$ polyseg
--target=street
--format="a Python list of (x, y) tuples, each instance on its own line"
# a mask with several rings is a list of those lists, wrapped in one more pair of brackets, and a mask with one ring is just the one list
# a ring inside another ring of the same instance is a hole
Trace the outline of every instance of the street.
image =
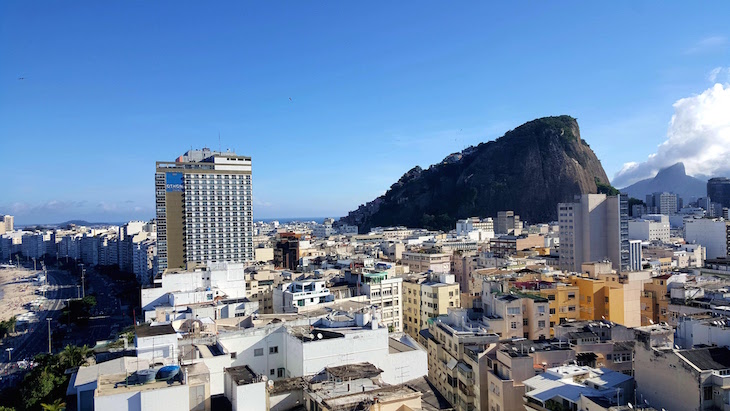
[[(48, 290), (47, 294), (48, 304), (45, 310), (37, 312), (38, 320), (27, 325), (27, 331), (14, 337), (4, 339), (0, 354), (0, 375), (3, 379), (0, 383), (0, 388), (11, 382), (12, 378), (6, 377), (18, 371), (17, 362), (25, 359), (30, 360), (38, 353), (47, 353), (49, 340), (47, 318), (51, 318), (52, 352), (57, 352), (66, 344), (95, 346), (98, 341), (108, 340), (125, 325), (133, 324), (131, 317), (122, 312), (120, 300), (115, 294), (115, 284), (106, 277), (90, 268), (86, 271), (84, 292), (80, 287), (80, 280), (64, 270), (47, 270)], [(86, 295), (95, 295), (97, 302), (86, 324), (59, 324), (59, 318), (68, 299), (76, 299), (82, 293)], [(12, 361), (8, 364), (8, 353), (7, 348), (11, 348)]]

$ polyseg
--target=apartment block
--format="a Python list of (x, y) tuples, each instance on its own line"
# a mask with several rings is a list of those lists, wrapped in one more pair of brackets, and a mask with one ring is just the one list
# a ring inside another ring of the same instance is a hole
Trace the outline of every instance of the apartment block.
[(630, 270), (630, 250), (628, 226), (628, 200), (625, 195), (613, 196), (607, 196), (603, 194), (582, 194), (578, 202), (570, 203), (559, 203), (558, 208), (560, 245), (559, 250), (559, 265), (562, 270), (580, 272), (581, 266), (584, 262), (607, 260), (611, 261), (615, 270), (622, 272)]
[[(390, 331), (399, 332), (403, 332), (403, 279), (399, 277), (395, 277), (391, 271), (386, 270), (354, 269), (345, 271), (345, 278), (348, 283), (355, 286), (357, 294), (366, 296), (370, 302), (380, 313), (380, 321), (382, 326), (387, 327)], [(387, 267), (392, 268), (389, 264)]]
[(250, 157), (240, 156), (230, 152), (219, 152), (203, 149), (189, 151), (172, 162), (157, 162), (155, 180), (158, 259), (158, 273), (170, 268), (185, 268), (188, 263), (225, 262), (253, 262), (253, 239), (252, 185), (251, 178), (252, 166)]
[(649, 282), (651, 276), (650, 272), (646, 271), (627, 273), (617, 273), (612, 270), (609, 262), (598, 262), (583, 264), (583, 274), (569, 277), (571, 284), (579, 288), (579, 302), (580, 318), (586, 320), (597, 320), (605, 318), (628, 327), (641, 326), (641, 312), (640, 308), (642, 291), (644, 283)]
[(496, 234), (512, 234), (519, 235), (523, 227), (523, 223), (520, 221), (520, 217), (513, 212), (515, 211), (498, 211), (497, 219)]
[(629, 221), (629, 238), (633, 240), (654, 241), (659, 241), (663, 243), (669, 243), (670, 235), (670, 224), (668, 216), (660, 214), (644, 214), (641, 219), (637, 219)]
[(459, 411), (476, 410), (487, 410), (487, 394), (484, 389), (486, 385), (482, 378), (486, 373), (486, 358), (483, 354), (490, 345), (497, 342), (499, 338), (497, 334), (488, 332), (487, 325), (464, 309), (449, 309), (448, 314), (428, 321), (428, 329), (422, 330), (421, 334), (428, 350), (428, 372), (429, 378), (443, 396)]
[(575, 359), (575, 353), (565, 345), (561, 346), (547, 342), (535, 342), (527, 340), (521, 340), (509, 343), (505, 342), (490, 346), (487, 352), (487, 372), (481, 390), (487, 392), (488, 404), (487, 410), (516, 410), (522, 407), (525, 390), (524, 381), (535, 376), (541, 368), (557, 366)]
[(417, 340), (421, 329), (427, 328), (428, 320), (448, 313), (448, 309), (460, 308), (460, 289), (459, 284), (455, 282), (454, 276), (450, 274), (421, 274), (405, 276), (403, 280), (403, 330)]
[(688, 243), (699, 244), (706, 248), (706, 258), (711, 259), (724, 257), (728, 257), (728, 238), (730, 238), (730, 222), (719, 219), (684, 219), (684, 238)]
[(430, 271), (437, 273), (449, 273), (451, 268), (451, 254), (434, 252), (403, 252), (402, 257), (401, 264), (408, 267), (410, 272), (415, 273)]
[(328, 288), (324, 279), (310, 279), (297, 280), (290, 283), (284, 283), (279, 287), (275, 288), (273, 293), (274, 303), (274, 313), (289, 313), (298, 312), (299, 308), (316, 306), (328, 302), (334, 301), (334, 297)]
[(535, 340), (549, 338), (550, 334), (549, 300), (542, 296), (534, 294), (520, 292), (511, 288), (507, 282), (485, 279), (482, 288), (481, 298), (483, 306), (484, 320), (489, 326), (489, 330), (498, 334), (504, 339), (509, 338), (524, 338)]

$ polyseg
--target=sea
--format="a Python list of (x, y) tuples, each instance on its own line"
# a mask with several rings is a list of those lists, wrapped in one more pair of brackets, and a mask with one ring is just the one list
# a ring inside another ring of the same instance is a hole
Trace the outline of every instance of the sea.
[[(258, 221), (266, 223), (269, 223), (273, 221), (277, 221), (282, 224), (294, 222), (309, 222), (314, 221), (320, 224), (322, 224), (325, 219), (330, 217), (281, 217), (279, 218), (266, 218), (254, 219), (254, 221)], [(336, 217), (331, 217), (336, 219)]]

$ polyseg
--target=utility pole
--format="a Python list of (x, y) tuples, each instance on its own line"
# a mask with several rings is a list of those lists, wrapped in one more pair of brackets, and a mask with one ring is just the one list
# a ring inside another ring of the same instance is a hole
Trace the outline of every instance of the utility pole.
[(81, 282), (82, 298), (86, 297), (85, 296), (85, 289), (84, 285), (85, 277), (85, 268), (83, 263), (81, 263)]
[(52, 351), (51, 346), (51, 330), (50, 325), (52, 320), (51, 318), (47, 318), (48, 328), (48, 351), (50, 355)]

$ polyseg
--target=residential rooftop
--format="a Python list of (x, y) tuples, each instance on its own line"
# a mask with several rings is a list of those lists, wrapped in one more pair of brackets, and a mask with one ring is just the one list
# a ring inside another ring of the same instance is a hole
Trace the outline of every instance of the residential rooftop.
[(233, 381), (239, 386), (261, 381), (260, 377), (247, 365), (225, 368), (225, 372), (230, 375)]

